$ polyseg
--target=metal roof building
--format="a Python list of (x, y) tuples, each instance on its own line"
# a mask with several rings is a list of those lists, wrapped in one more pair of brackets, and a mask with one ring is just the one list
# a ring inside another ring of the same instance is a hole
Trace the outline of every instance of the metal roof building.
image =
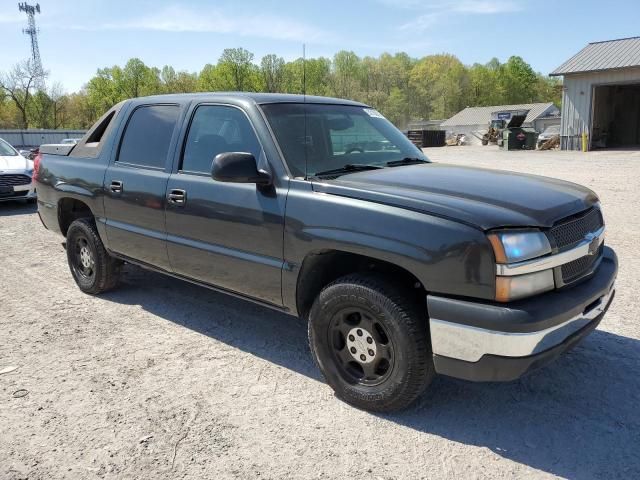
[(462, 133), (467, 134), (467, 141), (474, 143), (479, 143), (479, 139), (472, 132), (487, 131), (491, 119), (491, 115), (496, 112), (508, 111), (529, 110), (523, 126), (535, 128), (539, 132), (543, 131), (547, 126), (560, 123), (559, 110), (552, 102), (546, 103), (521, 104), (517, 105), (504, 105), (480, 107), (467, 107), (455, 115), (441, 123), (440, 128), (457, 134)]
[(586, 134), (587, 148), (625, 147), (640, 147), (640, 37), (629, 38), (591, 43), (565, 62), (549, 75), (556, 76), (564, 76), (561, 130), (561, 149), (582, 149), (582, 133)]

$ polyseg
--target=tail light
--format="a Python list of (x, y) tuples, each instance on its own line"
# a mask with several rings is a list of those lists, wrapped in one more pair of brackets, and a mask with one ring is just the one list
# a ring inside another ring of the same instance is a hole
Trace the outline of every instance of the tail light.
[(38, 174), (42, 157), (42, 153), (39, 153), (34, 157), (33, 162), (33, 167), (32, 182), (36, 182), (38, 178)]

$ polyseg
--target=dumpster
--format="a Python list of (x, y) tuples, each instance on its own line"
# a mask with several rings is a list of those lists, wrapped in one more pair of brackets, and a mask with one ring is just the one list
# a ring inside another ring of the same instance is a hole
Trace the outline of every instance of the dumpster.
[(536, 147), (536, 143), (538, 134), (533, 128), (521, 127), (526, 117), (526, 113), (525, 115), (514, 115), (509, 122), (503, 131), (502, 146), (505, 150), (534, 150)]
[(422, 129), (418, 130), (409, 130), (407, 133), (407, 138), (419, 148), (436, 147), (440, 147), (445, 145), (446, 132), (441, 130)]

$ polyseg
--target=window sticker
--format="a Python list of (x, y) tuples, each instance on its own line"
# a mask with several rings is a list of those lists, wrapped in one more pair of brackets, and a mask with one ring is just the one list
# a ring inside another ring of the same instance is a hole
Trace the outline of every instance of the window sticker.
[(384, 118), (382, 114), (380, 114), (377, 110), (370, 108), (365, 108), (364, 110), (370, 117), (379, 118)]

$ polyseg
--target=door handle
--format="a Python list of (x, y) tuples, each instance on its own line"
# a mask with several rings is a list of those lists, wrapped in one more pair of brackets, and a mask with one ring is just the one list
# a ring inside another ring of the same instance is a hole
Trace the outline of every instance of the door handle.
[(175, 205), (182, 206), (186, 203), (186, 191), (181, 189), (172, 189), (168, 195), (168, 202)]
[(123, 182), (121, 181), (112, 181), (110, 186), (110, 190), (114, 193), (122, 193), (123, 189)]

